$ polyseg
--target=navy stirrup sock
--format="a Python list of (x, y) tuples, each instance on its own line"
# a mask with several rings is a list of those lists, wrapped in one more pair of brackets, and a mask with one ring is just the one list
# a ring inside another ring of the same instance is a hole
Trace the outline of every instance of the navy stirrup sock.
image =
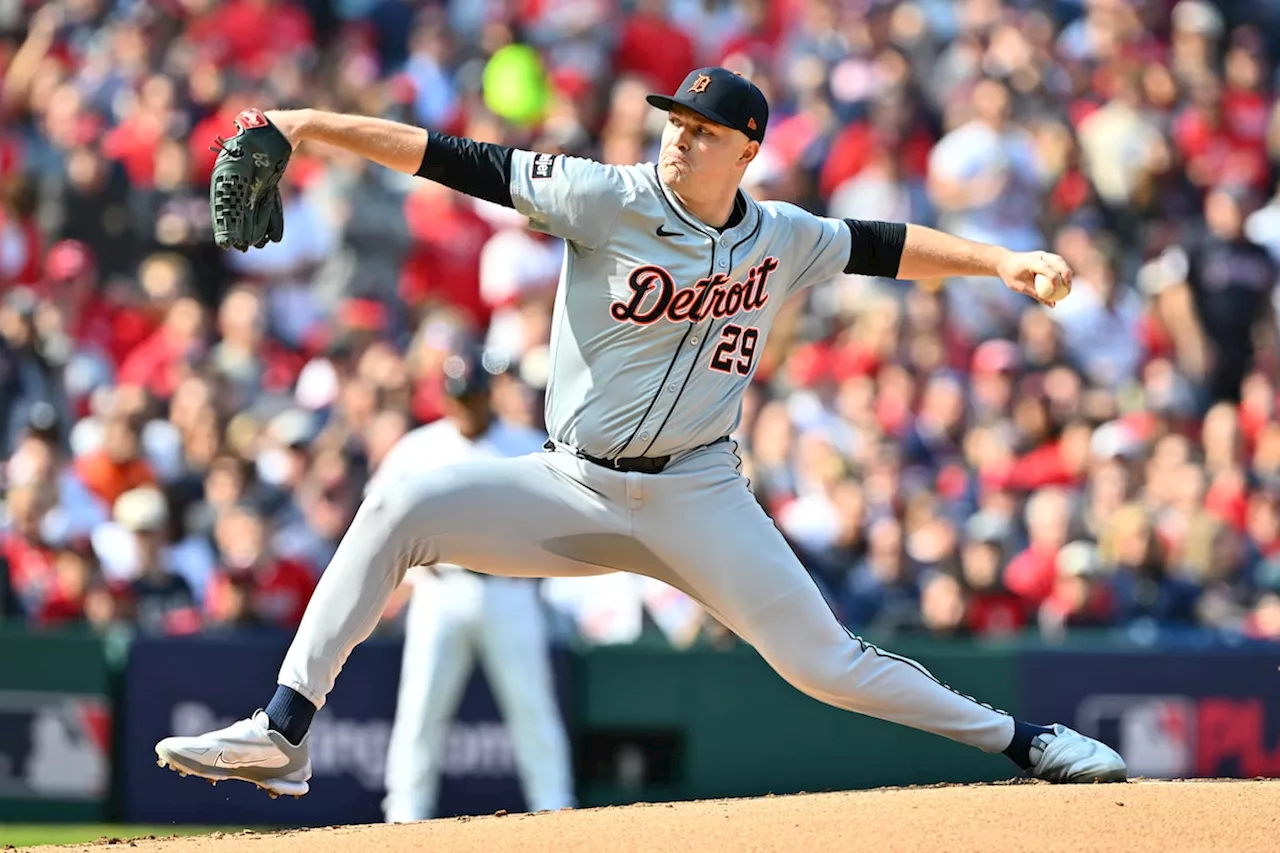
[(270, 728), (282, 734), (290, 744), (298, 745), (305, 736), (317, 709), (312, 702), (293, 689), (281, 685), (277, 687), (276, 691), (265, 710), (270, 722)]
[(1024, 770), (1030, 769), (1032, 762), (1029, 751), (1035, 737), (1042, 734), (1052, 734), (1053, 730), (1050, 728), (1015, 720), (1015, 730), (1011, 744), (1002, 752)]

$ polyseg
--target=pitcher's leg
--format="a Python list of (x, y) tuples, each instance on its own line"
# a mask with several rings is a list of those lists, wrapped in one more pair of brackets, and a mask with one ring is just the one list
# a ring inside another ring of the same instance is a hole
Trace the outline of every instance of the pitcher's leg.
[(853, 636), (841, 626), (815, 586), (797, 588), (758, 611), (730, 616), (734, 627), (780, 675), (808, 695), (835, 706), (938, 734), (994, 753), (1009, 746), (1015, 729), (1012, 717), (947, 688), (917, 662), (890, 653)]
[(1110, 747), (1061, 725), (1040, 726), (1016, 720), (938, 682), (922, 665), (864, 642), (842, 629), (816, 588), (798, 588), (758, 610), (736, 617), (735, 626), (774, 668), (797, 688), (829, 704), (937, 734), (991, 752), (1001, 752), (1034, 777), (1055, 782), (1123, 781), (1128, 774), (1122, 757)]
[(943, 685), (919, 664), (863, 642), (844, 629), (788, 545), (738, 476), (730, 453), (709, 453), (669, 475), (656, 476), (646, 489), (644, 508), (638, 515), (644, 541), (675, 578), (675, 584), (699, 600), (760, 653), (779, 674), (802, 691), (828, 704), (936, 734), (992, 752), (1002, 751), (1034, 776), (1053, 781), (1113, 781), (1125, 779), (1125, 763), (1112, 748), (1061, 726), (1045, 727), (1026, 724)]
[(377, 624), (390, 595), (410, 566), (447, 562), (490, 574), (550, 576), (600, 573), (599, 568), (559, 557), (537, 544), (550, 536), (611, 530), (617, 524), (602, 501), (590, 491), (557, 473), (536, 456), (465, 463), (404, 481), (386, 483), (364, 501), (319, 582), (281, 668), (277, 682), (307, 698), (317, 709), (322, 706), (351, 650), (369, 636)]
[(922, 665), (866, 645), (846, 631), (773, 523), (731, 467), (724, 471), (708, 470), (699, 487), (692, 472), (687, 483), (655, 481), (642, 513), (645, 540), (678, 577), (677, 585), (690, 593), (755, 649), (787, 681), (810, 696), (839, 707), (942, 735), (992, 752), (1007, 748), (1015, 730), (1011, 716), (958, 694), (934, 679)]
[(319, 583), (280, 670), (277, 690), (265, 710), (224, 729), (193, 737), (167, 737), (155, 745), (159, 764), (210, 780), (237, 779), (251, 782), (275, 794), (305, 795), (311, 773), (307, 737), (313, 715), (324, 702), (351, 650), (373, 631), (390, 596), (409, 566), (450, 563), (485, 573), (540, 577), (591, 575), (626, 567), (607, 550), (596, 550), (602, 560), (593, 560), (590, 554), (559, 555), (565, 541), (615, 540), (627, 537), (626, 498), (621, 479), (605, 469), (583, 472), (587, 463), (567, 455), (547, 453), (509, 459), (475, 461), (402, 480), (384, 479), (361, 507)]

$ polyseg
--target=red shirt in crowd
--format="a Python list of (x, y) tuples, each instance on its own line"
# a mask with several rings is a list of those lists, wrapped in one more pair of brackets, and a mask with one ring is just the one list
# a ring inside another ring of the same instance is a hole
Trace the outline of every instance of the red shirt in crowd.
[(0, 556), (7, 562), (11, 588), (25, 601), (43, 601), (54, 588), (56, 584), (53, 553), (49, 549), (33, 544), (25, 537), (13, 531), (0, 533)]
[(966, 613), (967, 625), (973, 633), (990, 636), (1011, 633), (1024, 628), (1028, 622), (1026, 604), (1016, 595), (1007, 591), (976, 591), (971, 597)]
[(1005, 572), (1005, 584), (1008, 589), (1024, 599), (1030, 605), (1037, 606), (1053, 593), (1056, 577), (1056, 564), (1057, 550), (1034, 543), (1010, 561)]
[(161, 319), (157, 312), (147, 307), (122, 304), (103, 291), (97, 282), (95, 250), (80, 241), (68, 239), (52, 245), (43, 260), (43, 279), (33, 288), (42, 299), (61, 308), (67, 333), (83, 348), (108, 357), (114, 367), (119, 367), (129, 353), (158, 328)]
[(120, 163), (134, 188), (149, 188), (153, 185), (156, 150), (165, 133), (165, 128), (156, 117), (148, 113), (139, 110), (106, 133), (102, 140), (101, 148), (103, 155)]
[(1229, 130), (1231, 137), (1239, 143), (1264, 146), (1271, 112), (1269, 102), (1258, 92), (1241, 89), (1231, 88), (1224, 93), (1222, 103), (1224, 124)]
[(777, 45), (783, 33), (786, 21), (797, 19), (795, 4), (777, 0), (766, 0), (764, 14), (758, 25), (752, 26), (746, 30), (731, 37), (720, 45), (714, 64), (723, 66), (729, 58), (735, 54), (744, 54), (761, 61), (767, 61), (775, 58)]
[(56, 591), (45, 599), (35, 615), (35, 623), (46, 626), (76, 621), (84, 617), (84, 599), (78, 596), (71, 596), (60, 591)]
[(219, 65), (233, 67), (237, 74), (261, 77), (270, 71), (271, 65), (281, 57), (316, 44), (314, 30), (310, 17), (301, 6), (286, 2), (268, 2), (264, 0), (231, 0), (214, 6), (212, 11), (192, 22), (185, 33), (189, 41)]
[(113, 506), (120, 495), (137, 487), (155, 484), (156, 478), (150, 466), (140, 458), (118, 463), (112, 460), (104, 450), (99, 449), (79, 457), (75, 462), (75, 472), (86, 487), (109, 506)]
[[(281, 627), (296, 627), (300, 622), (316, 583), (311, 571), (299, 562), (277, 558), (266, 566), (252, 570), (251, 588), (251, 609), (263, 622)], [(231, 591), (232, 576), (223, 569), (210, 578), (206, 599), (206, 608), (213, 619), (223, 619), (228, 608), (226, 603)]]
[[(24, 152), (21, 139), (16, 133), (0, 133), (0, 177), (3, 177), (20, 173), (24, 163)], [(5, 121), (5, 116), (0, 112), (0, 121)]]
[(173, 393), (189, 366), (188, 342), (175, 335), (171, 329), (161, 326), (130, 353), (120, 368), (119, 384), (145, 387), (154, 397), (167, 400)]
[(1050, 486), (1070, 486), (1077, 485), (1082, 481), (1081, 472), (1071, 470), (1064, 456), (1059, 442), (1039, 446), (1018, 459), (1008, 475), (1007, 486), (1020, 491), (1033, 491)]
[(195, 124), (188, 136), (188, 155), (190, 159), (190, 176), (193, 184), (207, 184), (210, 180), (219, 150), (215, 144), (216, 137), (228, 138), (236, 133), (235, 118), (244, 109), (253, 105), (242, 96), (233, 95), (226, 100), (218, 110)]
[(1259, 189), (1265, 188), (1268, 175), (1268, 166), (1265, 147), (1252, 137), (1242, 137), (1236, 133), (1227, 120), (1217, 123), (1193, 106), (1174, 119), (1173, 140), (1178, 151), (1190, 166), (1216, 182), (1238, 182)]
[(444, 416), (444, 407), (445, 395), (443, 378), (435, 374), (422, 377), (415, 384), (411, 404), (411, 411), (414, 418), (418, 423), (427, 424), (434, 422)]
[(480, 259), (484, 246), (495, 231), (477, 212), (471, 204), (451, 198), (445, 193), (419, 192), (406, 197), (404, 210), (407, 224), (414, 243), (402, 271), (400, 286), (400, 297), (411, 304), (433, 301), (453, 306), (467, 313), (482, 327), (488, 324), (491, 313), (480, 294)]
[(674, 92), (683, 81), (688, 70), (697, 66), (695, 44), (683, 30), (665, 18), (642, 14), (629, 16), (623, 27), (615, 57), (615, 69), (617, 73), (632, 73), (647, 79), (657, 92)]
[(89, 296), (72, 317), (68, 331), (74, 340), (92, 350), (96, 350), (108, 358), (117, 369), (123, 365), (129, 354), (139, 347), (158, 327), (160, 319), (141, 309), (117, 304), (95, 292)]
[(1091, 583), (1083, 603), (1073, 599), (1070, 592), (1064, 587), (1055, 584), (1054, 590), (1043, 603), (1041, 613), (1052, 621), (1057, 621), (1069, 625), (1073, 623), (1085, 625), (1103, 624), (1111, 621), (1114, 604), (1109, 586), (1104, 583)]
[(1228, 481), (1212, 483), (1205, 494), (1204, 507), (1208, 512), (1238, 531), (1243, 531), (1246, 527), (1248, 508), (1248, 493), (1242, 483), (1232, 483)]
[[(867, 122), (856, 122), (845, 127), (834, 139), (821, 171), (819, 187), (824, 197), (829, 197), (846, 180), (859, 174), (886, 145), (883, 135)], [(907, 178), (922, 179), (927, 175), (929, 156), (935, 142), (931, 135), (915, 128), (903, 139), (893, 144), (902, 167), (903, 176)]]

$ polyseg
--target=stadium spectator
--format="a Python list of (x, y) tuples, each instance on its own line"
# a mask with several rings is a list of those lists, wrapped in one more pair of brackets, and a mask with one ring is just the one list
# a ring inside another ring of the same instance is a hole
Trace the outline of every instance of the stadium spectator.
[(115, 502), (113, 513), (114, 520), (129, 536), (118, 539), (118, 546), (130, 549), (132, 566), (127, 570), (125, 595), (133, 620), (142, 631), (157, 634), (177, 634), (190, 633), (199, 629), (200, 623), (195, 596), (188, 581), (174, 570), (164, 543), (167, 530), (168, 510), (165, 495), (155, 487), (140, 487), (123, 493)]

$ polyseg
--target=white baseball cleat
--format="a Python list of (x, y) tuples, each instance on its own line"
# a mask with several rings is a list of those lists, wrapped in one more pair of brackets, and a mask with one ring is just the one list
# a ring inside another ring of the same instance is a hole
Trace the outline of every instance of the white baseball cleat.
[(1115, 750), (1101, 742), (1085, 736), (1061, 724), (1052, 724), (1052, 733), (1037, 735), (1032, 741), (1030, 753), (1033, 763), (1029, 771), (1033, 777), (1053, 782), (1069, 783), (1088, 782), (1115, 782), (1127, 780), (1127, 770), (1123, 759)]
[(312, 770), (305, 736), (299, 745), (293, 746), (278, 732), (269, 729), (269, 720), (264, 710), (258, 710), (251, 718), (242, 720), (222, 729), (194, 737), (167, 737), (155, 745), (159, 767), (169, 767), (183, 776), (195, 775), (214, 782), (232, 779), (249, 782), (269, 792), (273, 798), (282, 795), (300, 797), (308, 792)]

